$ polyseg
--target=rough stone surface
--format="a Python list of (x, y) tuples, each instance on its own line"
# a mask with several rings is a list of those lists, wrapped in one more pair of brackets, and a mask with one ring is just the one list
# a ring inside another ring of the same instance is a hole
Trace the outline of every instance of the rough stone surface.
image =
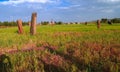
[(99, 30), (101, 23), (100, 25), (100, 20), (97, 20), (97, 27)]
[(31, 22), (30, 31), (31, 35), (35, 35), (36, 33), (36, 25), (37, 13), (32, 13)]
[(21, 34), (23, 33), (22, 22), (22, 20), (17, 20), (18, 29), (18, 33)]

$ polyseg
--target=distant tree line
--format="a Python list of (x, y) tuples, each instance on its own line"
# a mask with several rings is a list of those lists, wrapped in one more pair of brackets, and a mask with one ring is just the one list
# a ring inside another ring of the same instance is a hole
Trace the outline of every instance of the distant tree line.
[[(106, 23), (110, 24), (115, 23), (120, 23), (120, 18), (106, 19), (108, 18), (102, 18), (101, 21), (101, 23)], [(9, 22), (7, 21), (3, 21), (5, 22), (0, 22), (0, 26), (9, 26), (9, 27), (13, 26), (17, 26), (17, 23), (14, 21)], [(58, 21), (54, 21), (55, 26), (56, 25), (67, 24), (79, 24), (79, 22), (75, 22), (71, 23), (73, 22), (65, 23), (61, 21), (56, 22)], [(43, 21), (40, 23), (39, 24), (43, 25), (47, 25), (51, 23), (48, 21)], [(26, 22), (23, 22), (23, 26), (28, 25), (30, 23)], [(88, 22), (85, 22), (86, 25)]]
[[(17, 26), (17, 23), (14, 21), (9, 22), (7, 21), (3, 21), (5, 22), (0, 22), (0, 26)], [(28, 25), (28, 22), (23, 22), (23, 26)]]
[(109, 25), (110, 21), (112, 23), (120, 23), (120, 18), (107, 19), (108, 18), (102, 18), (101, 21), (101, 23), (108, 23)]
[[(7, 27), (17, 26), (17, 23), (14, 21), (9, 22), (7, 21), (3, 21), (5, 22), (0, 22), (0, 26), (9, 26)], [(40, 23), (39, 24), (43, 25), (47, 25), (51, 23), (48, 21), (43, 21)], [(63, 24), (63, 22), (61, 21), (56, 22), (55, 20), (54, 24), (59, 25)], [(28, 25), (30, 23), (26, 22), (21, 23), (24, 25), (22, 26)]]

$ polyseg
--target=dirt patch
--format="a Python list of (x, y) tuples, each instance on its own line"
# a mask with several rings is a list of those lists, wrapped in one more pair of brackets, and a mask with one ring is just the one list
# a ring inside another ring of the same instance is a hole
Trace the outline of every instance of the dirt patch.
[(120, 44), (114, 44), (116, 45), (111, 45), (110, 47), (110, 51), (112, 55), (120, 56)]

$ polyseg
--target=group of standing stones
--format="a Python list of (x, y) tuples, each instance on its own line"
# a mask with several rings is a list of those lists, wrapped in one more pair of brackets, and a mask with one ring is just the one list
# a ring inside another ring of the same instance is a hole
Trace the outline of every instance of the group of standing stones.
[[(35, 35), (36, 33), (36, 23), (37, 17), (37, 13), (32, 13), (31, 20), (31, 22), (29, 22), (30, 29), (30, 33), (31, 35)], [(18, 21), (17, 19), (18, 29), (18, 33), (21, 34), (23, 33), (22, 22), (23, 21), (19, 19)]]
[[(98, 29), (99, 29), (101, 25), (101, 21), (99, 20), (98, 19), (96, 25)], [(87, 22), (83, 23), (86, 25), (89, 23)]]
[[(30, 27), (30, 33), (31, 35), (35, 35), (36, 33), (36, 23), (37, 17), (37, 13), (32, 13), (31, 20), (31, 22), (28, 22)], [(22, 21), (20, 18), (18, 21), (17, 19), (18, 28), (18, 32), (19, 34), (23, 34)], [(99, 29), (101, 25), (100, 20), (97, 20), (97, 28)], [(85, 22), (85, 25), (87, 25), (87, 22)], [(53, 22), (50, 23), (53, 24)]]

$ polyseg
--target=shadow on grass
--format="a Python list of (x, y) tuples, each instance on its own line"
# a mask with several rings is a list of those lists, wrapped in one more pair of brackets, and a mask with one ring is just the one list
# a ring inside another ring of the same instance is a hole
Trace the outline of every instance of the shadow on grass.
[(12, 72), (12, 66), (10, 58), (4, 54), (0, 56), (0, 72)]
[(77, 58), (70, 55), (69, 55), (62, 53), (59, 52), (55, 50), (51, 47), (49, 46), (45, 46), (46, 50), (47, 48), (51, 53), (55, 53), (54, 52), (58, 55), (62, 57), (66, 60), (70, 61), (71, 63), (76, 65), (80, 72), (81, 71), (86, 69), (84, 68), (88, 66), (86, 65), (85, 65), (84, 61), (81, 61), (77, 59)]
[(65, 70), (57, 66), (50, 64), (45, 63), (42, 59), (38, 59), (44, 64), (44, 71), (47, 72), (67, 72)]

